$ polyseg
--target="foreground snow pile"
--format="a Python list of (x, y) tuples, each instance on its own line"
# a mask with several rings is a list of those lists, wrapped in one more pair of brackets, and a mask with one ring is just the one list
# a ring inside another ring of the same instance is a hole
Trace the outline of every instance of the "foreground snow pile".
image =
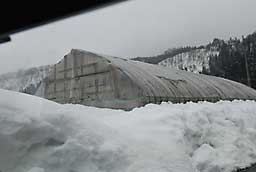
[(250, 101), (240, 101), (211, 103), (205, 102), (197, 103), (177, 104), (163, 103), (159, 105), (150, 104), (145, 107), (136, 109), (130, 112), (95, 108), (78, 105), (62, 105), (39, 98), (9, 91), (0, 90), (0, 171), (5, 172), (119, 172), (199, 172), (230, 172), (239, 167), (245, 167), (256, 162), (256, 102)]

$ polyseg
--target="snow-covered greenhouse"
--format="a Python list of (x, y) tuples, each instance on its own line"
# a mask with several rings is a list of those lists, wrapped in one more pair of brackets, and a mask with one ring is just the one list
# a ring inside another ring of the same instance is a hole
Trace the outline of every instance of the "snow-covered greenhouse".
[(202, 101), (204, 100), (214, 102), (221, 100), (246, 99), (256, 100), (256, 91), (242, 84), (221, 78), (188, 72), (169, 68), (120, 58), (101, 55), (81, 50), (73, 49), (70, 53), (65, 56), (60, 62), (55, 65), (49, 77), (43, 81), (44, 93), (44, 97), (51, 100), (61, 103), (77, 103), (91, 106), (130, 110), (131, 108), (142, 106), (148, 103), (159, 103), (163, 101), (170, 101), (174, 103), (193, 101)]

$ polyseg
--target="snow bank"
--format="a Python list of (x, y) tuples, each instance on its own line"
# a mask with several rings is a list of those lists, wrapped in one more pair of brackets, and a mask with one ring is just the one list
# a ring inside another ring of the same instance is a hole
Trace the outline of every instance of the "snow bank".
[(221, 101), (215, 104), (206, 102), (179, 104), (163, 103), (159, 105), (150, 104), (145, 107), (126, 112), (119, 110), (101, 109), (77, 105), (62, 105), (33, 96), (8, 91), (0, 90), (0, 171), (5, 172), (119, 172), (170, 172), (217, 172), (221, 171), (230, 172), (239, 167), (245, 167), (256, 162), (256, 101)]

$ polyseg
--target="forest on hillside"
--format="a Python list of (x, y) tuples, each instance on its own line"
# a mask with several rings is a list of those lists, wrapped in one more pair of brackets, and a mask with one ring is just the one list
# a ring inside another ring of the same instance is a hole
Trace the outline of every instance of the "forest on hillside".
[(189, 46), (169, 49), (162, 54), (156, 56), (148, 57), (137, 57), (132, 59), (135, 60), (153, 64), (157, 64), (165, 59), (174, 57), (179, 54), (193, 51), (197, 49), (201, 49), (203, 48), (207, 50), (214, 49), (218, 51), (219, 55), (215, 56), (211, 56), (209, 63), (210, 69), (201, 71), (204, 74), (211, 75), (221, 77), (242, 83), (247, 85), (256, 89), (256, 32), (245, 37), (243, 35), (241, 39), (235, 38), (231, 38), (226, 41), (219, 39), (215, 39), (210, 43), (204, 46), (197, 47), (193, 47)]
[(256, 37), (256, 32), (252, 34), (242, 38), (241, 40), (236, 38), (231, 38), (227, 41), (222, 43), (220, 47), (220, 51), (219, 56), (214, 57), (210, 59), (210, 75), (218, 76), (229, 79), (239, 82), (243, 83), (256, 89)]

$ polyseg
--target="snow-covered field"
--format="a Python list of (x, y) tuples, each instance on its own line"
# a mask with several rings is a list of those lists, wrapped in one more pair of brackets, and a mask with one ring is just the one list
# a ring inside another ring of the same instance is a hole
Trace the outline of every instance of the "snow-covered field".
[(181, 104), (164, 103), (157, 105), (150, 104), (145, 107), (135, 109), (129, 112), (119, 110), (101, 109), (79, 105), (61, 105), (41, 98), (0, 89), (0, 172), (7, 172), (223, 172), (230, 172), (239, 167), (245, 167), (256, 162), (256, 101), (221, 101), (215, 104), (206, 102)]

